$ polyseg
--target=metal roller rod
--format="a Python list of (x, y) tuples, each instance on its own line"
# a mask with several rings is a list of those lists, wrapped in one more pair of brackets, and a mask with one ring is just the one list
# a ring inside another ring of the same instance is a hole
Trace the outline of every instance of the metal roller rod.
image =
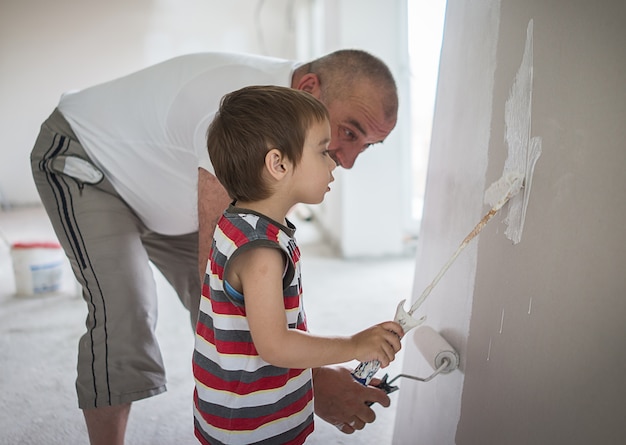
[(423, 378), (406, 374), (400, 374), (389, 381), (388, 380), (388, 384), (390, 384), (401, 377), (403, 377), (423, 382), (428, 382), (439, 374), (451, 364), (450, 360), (446, 358), (442, 359), (442, 363), (429, 377)]

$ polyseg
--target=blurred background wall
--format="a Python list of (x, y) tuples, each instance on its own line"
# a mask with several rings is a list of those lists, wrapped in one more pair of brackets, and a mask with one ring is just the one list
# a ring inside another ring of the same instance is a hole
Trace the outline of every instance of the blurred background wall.
[[(97, 84), (181, 54), (202, 51), (233, 51), (254, 53), (305, 61), (340, 48), (355, 48), (367, 50), (387, 62), (397, 80), (401, 99), (400, 117), (396, 128), (385, 142), (362, 155), (353, 171), (339, 171), (333, 191), (324, 203), (314, 209), (320, 227), (339, 255), (347, 257), (397, 256), (411, 253), (419, 227), (424, 180), (441, 33), (433, 38), (416, 37), (412, 41), (429, 45), (429, 54), (417, 53), (420, 98), (411, 98), (411, 69), (409, 59), (409, 10), (422, 2), (402, 0), (168, 0), (112, 0), (105, 2), (90, 0), (0, 0), (0, 131), (3, 136), (0, 148), (0, 203), (3, 207), (38, 204), (39, 200), (30, 173), (29, 154), (42, 121), (50, 114), (63, 92)], [(444, 1), (439, 0), (434, 20), (424, 13), (412, 13), (423, 22), (412, 29), (417, 32), (442, 21)], [(421, 119), (419, 125), (411, 121), (412, 102), (423, 107), (413, 114)], [(417, 150), (413, 128), (419, 130)], [(377, 235), (383, 226), (387, 230), (384, 237)], [(420, 156), (417, 167), (413, 166), (418, 152)], [(423, 81), (425, 72), (430, 76), (428, 82)]]

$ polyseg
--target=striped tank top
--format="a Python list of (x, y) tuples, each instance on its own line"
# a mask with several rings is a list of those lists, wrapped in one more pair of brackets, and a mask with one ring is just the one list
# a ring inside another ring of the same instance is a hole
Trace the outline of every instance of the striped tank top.
[(300, 252), (294, 238), (295, 226), (286, 227), (260, 214), (231, 206), (220, 219), (215, 231), (202, 293), (199, 318), (196, 330), (193, 369), (195, 382), (194, 399), (194, 417), (195, 435), (202, 444), (302, 444), (313, 429), (313, 396), (311, 370), (278, 368), (264, 361), (258, 354), (252, 341), (242, 296), (227, 289), (222, 275), (230, 259), (244, 250), (261, 246), (282, 249), (287, 260), (283, 277), (284, 303), (289, 328), (307, 330), (306, 319), (301, 300)]

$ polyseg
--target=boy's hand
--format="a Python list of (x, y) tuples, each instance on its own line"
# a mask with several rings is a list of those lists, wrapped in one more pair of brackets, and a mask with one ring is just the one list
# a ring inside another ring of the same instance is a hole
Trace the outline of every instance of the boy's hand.
[(372, 327), (356, 334), (352, 338), (355, 349), (355, 359), (364, 362), (376, 360), (380, 363), (383, 369), (390, 364), (389, 363), (395, 359), (395, 355), (401, 348), (401, 344), (400, 340), (403, 335), (402, 327), (397, 323), (392, 321), (388, 321)]

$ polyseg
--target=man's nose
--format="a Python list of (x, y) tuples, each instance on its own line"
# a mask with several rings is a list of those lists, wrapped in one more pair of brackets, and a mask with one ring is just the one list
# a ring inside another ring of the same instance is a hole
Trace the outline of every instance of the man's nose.
[(345, 169), (351, 169), (354, 165), (357, 158), (360, 152), (342, 148), (339, 148), (334, 151), (332, 151), (333, 157), (337, 164)]

